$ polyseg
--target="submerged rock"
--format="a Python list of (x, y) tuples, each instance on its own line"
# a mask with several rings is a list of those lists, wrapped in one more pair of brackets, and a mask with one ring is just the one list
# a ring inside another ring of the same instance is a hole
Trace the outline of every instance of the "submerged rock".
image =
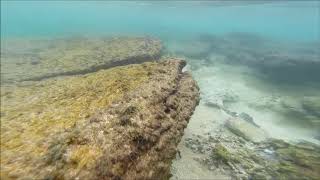
[(282, 140), (274, 139), (268, 140), (269, 145), (275, 149), (276, 156), (277, 162), (270, 165), (269, 172), (274, 178), (279, 179), (320, 179), (320, 163), (319, 165), (320, 159), (320, 146), (309, 142), (301, 142), (294, 144), (286, 142)]
[(207, 42), (203, 41), (193, 40), (195, 41), (186, 41), (178, 43), (173, 42), (168, 44), (170, 51), (174, 54), (176, 54), (186, 56), (189, 58), (194, 58), (199, 59), (206, 58), (209, 54), (211, 50), (211, 44)]
[[(209, 107), (217, 108), (225, 110), (227, 105), (230, 104), (235, 103), (239, 101), (239, 97), (233, 92), (227, 89), (220, 89), (213, 92), (211, 92), (213, 91), (209, 88), (202, 90), (202, 97), (205, 105)], [(226, 92), (223, 92), (224, 91)]]
[(232, 118), (228, 120), (225, 125), (231, 132), (247, 140), (255, 142), (258, 142), (266, 140), (268, 137), (267, 133), (262, 129), (244, 120), (237, 118)]
[(212, 155), (213, 153), (213, 158), (217, 159), (219, 161), (223, 161), (221, 162), (227, 163), (232, 160), (232, 158), (229, 151), (221, 144), (217, 144), (213, 149)]
[(155, 63), (148, 63), (118, 67), (87, 74), (68, 77), (59, 77), (37, 82), (22, 83), (17, 86), (8, 84), (2, 87), (1, 96), (1, 114), (5, 114), (1, 118), (1, 179), (15, 178), (38, 179), (168, 179), (170, 175), (170, 164), (176, 153), (176, 148), (190, 117), (199, 101), (199, 90), (195, 82), (188, 73), (181, 72), (185, 62), (180, 60), (170, 59), (172, 60)]
[(261, 127), (255, 123), (254, 120), (249, 114), (243, 112), (241, 113), (240, 113), (239, 117), (244, 120), (259, 128)]
[(303, 108), (309, 113), (315, 116), (320, 117), (320, 97), (316, 97), (316, 96), (314, 97), (304, 97), (302, 103)]
[[(30, 47), (26, 50), (22, 47), (17, 46), (18, 42), (13, 42), (3, 43), (1, 49), (1, 71), (2, 75), (1, 78), (2, 82), (9, 82), (31, 80), (38, 80), (63, 75), (71, 75), (87, 73), (116, 66), (139, 63), (156, 60), (160, 58), (161, 44), (159, 40), (147, 38), (118, 37), (120, 38), (93, 39), (75, 38), (46, 41), (42, 40), (32, 41), (25, 45)], [(42, 45), (38, 47), (40, 43)]]
[(218, 100), (214, 101), (210, 100), (212, 101), (206, 101), (204, 104), (209, 107), (221, 109), (224, 109), (223, 102), (222, 100)]
[[(318, 42), (312, 43), (298, 43), (279, 41), (275, 41), (250, 33), (232, 33), (221, 36), (206, 35), (205, 38), (199, 38), (199, 43), (209, 44), (210, 49), (214, 56), (209, 60), (212, 62), (218, 61), (234, 65), (244, 65), (249, 67), (253, 67), (261, 78), (270, 80), (274, 82), (294, 84), (301, 84), (313, 82), (319, 82), (320, 78), (320, 59), (319, 57), (320, 53), (319, 49), (320, 45)], [(217, 58), (214, 54), (221, 56)]]
[[(194, 136), (185, 140), (188, 148), (192, 149), (194, 153), (201, 153), (201, 158), (196, 159), (198, 162), (206, 167), (210, 170), (215, 171), (223, 169), (235, 179), (320, 179), (319, 165), (320, 159), (320, 146), (306, 141), (296, 142), (286, 142), (282, 140), (269, 138), (265, 141), (262, 141), (258, 143), (252, 143), (247, 141), (241, 142), (239, 137), (232, 135), (223, 136), (223, 133), (215, 136)], [(205, 149), (206, 152), (194, 151), (192, 147), (194, 145), (198, 148)]]

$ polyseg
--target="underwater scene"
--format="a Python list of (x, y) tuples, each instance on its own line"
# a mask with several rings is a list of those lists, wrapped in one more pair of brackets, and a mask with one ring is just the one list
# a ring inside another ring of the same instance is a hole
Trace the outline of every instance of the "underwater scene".
[(136, 179), (208, 179), (216, 180), (305, 179), (320, 180), (320, 1), (286, 1), (256, 0), (236, 1), (228, 0), (200, 1), (185, 1), (1, 1), (1, 154), (0, 180), (24, 180), (43, 179), (47, 180)]

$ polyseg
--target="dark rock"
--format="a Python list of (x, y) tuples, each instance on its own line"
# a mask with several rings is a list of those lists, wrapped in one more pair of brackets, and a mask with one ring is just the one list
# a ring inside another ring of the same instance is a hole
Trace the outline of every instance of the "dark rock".
[(239, 117), (244, 120), (259, 128), (261, 127), (255, 123), (253, 119), (249, 114), (243, 112), (241, 113), (240, 113)]

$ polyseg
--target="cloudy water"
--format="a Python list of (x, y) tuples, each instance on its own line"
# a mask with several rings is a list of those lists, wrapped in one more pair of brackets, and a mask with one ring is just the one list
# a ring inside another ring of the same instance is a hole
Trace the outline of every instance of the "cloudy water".
[[(200, 102), (191, 118), (178, 147), (179, 153), (171, 166), (172, 179), (191, 178), (226, 179), (234, 178), (257, 179), (274, 177), (288, 179), (294, 176), (320, 177), (318, 170), (319, 153), (311, 157), (306, 166), (297, 159), (297, 165), (288, 165), (283, 169), (272, 164), (259, 163), (253, 157), (277, 159), (282, 165), (282, 153), (267, 145), (270, 139), (281, 139), (291, 143), (307, 143), (320, 144), (320, 1), (314, 1), (151, 1), (31, 1), (1, 1), (1, 85), (5, 88), (24, 83), (59, 77), (63, 75), (78, 75), (106, 68), (101, 61), (103, 54), (91, 53), (102, 47), (109, 37), (144, 37), (160, 40), (162, 44), (161, 57), (178, 57), (186, 60), (188, 65), (183, 69), (190, 72), (200, 88)], [(8, 109), (19, 103), (20, 94), (13, 103), (9, 92), (1, 93), (2, 117), (6, 118)], [(142, 53), (131, 46), (139, 40), (133, 39), (128, 42), (116, 42), (116, 48), (129, 47), (129, 54)], [(146, 40), (145, 44), (156, 47), (148, 49), (148, 57), (155, 57), (158, 40)], [(303, 166), (307, 174), (294, 174)], [(277, 175), (267, 170), (272, 168), (281, 169)], [(305, 158), (300, 151), (293, 159)], [(46, 65), (41, 65), (41, 61), (47, 61)], [(85, 70), (84, 66), (94, 67)], [(101, 49), (113, 49), (108, 46)], [(91, 63), (91, 59), (99, 59)], [(28, 96), (29, 92), (20, 96)], [(241, 159), (234, 160), (235, 156)], [(278, 159), (273, 155), (278, 154)]]

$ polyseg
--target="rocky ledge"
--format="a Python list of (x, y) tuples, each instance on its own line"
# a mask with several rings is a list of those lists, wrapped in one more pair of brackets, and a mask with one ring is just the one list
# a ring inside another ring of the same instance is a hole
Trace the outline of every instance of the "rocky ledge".
[(269, 138), (259, 142), (252, 142), (238, 135), (229, 134), (226, 129), (222, 128), (217, 130), (217, 134), (213, 135), (209, 133), (205, 135), (195, 135), (184, 139), (184, 143), (187, 148), (191, 149), (192, 152), (201, 155), (200, 157), (194, 159), (204, 167), (211, 171), (222, 172), (234, 179), (306, 179), (319, 179), (320, 175), (319, 171), (320, 167), (319, 163), (320, 159), (320, 146), (306, 141), (294, 142), (288, 142), (278, 139)]
[(24, 39), (12, 40), (4, 40), (1, 45), (1, 79), (2, 83), (30, 80), (37, 80), (64, 75), (70, 75), (83, 74), (121, 65), (133, 64), (156, 60), (160, 58), (161, 52), (161, 44), (159, 40), (146, 37), (136, 38), (138, 37), (110, 37), (106, 38), (89, 38), (75, 38), (44, 40), (28, 40)]
[(199, 101), (199, 89), (195, 82), (187, 72), (181, 72), (186, 62), (176, 59), (167, 59), (160, 62), (149, 62), (137, 65), (122, 66), (83, 75), (51, 78), (46, 80), (3, 85), (1, 92), (1, 109), (1, 179), (140, 179), (169, 179), (171, 160), (175, 157), (176, 147), (182, 136), (188, 121)]

